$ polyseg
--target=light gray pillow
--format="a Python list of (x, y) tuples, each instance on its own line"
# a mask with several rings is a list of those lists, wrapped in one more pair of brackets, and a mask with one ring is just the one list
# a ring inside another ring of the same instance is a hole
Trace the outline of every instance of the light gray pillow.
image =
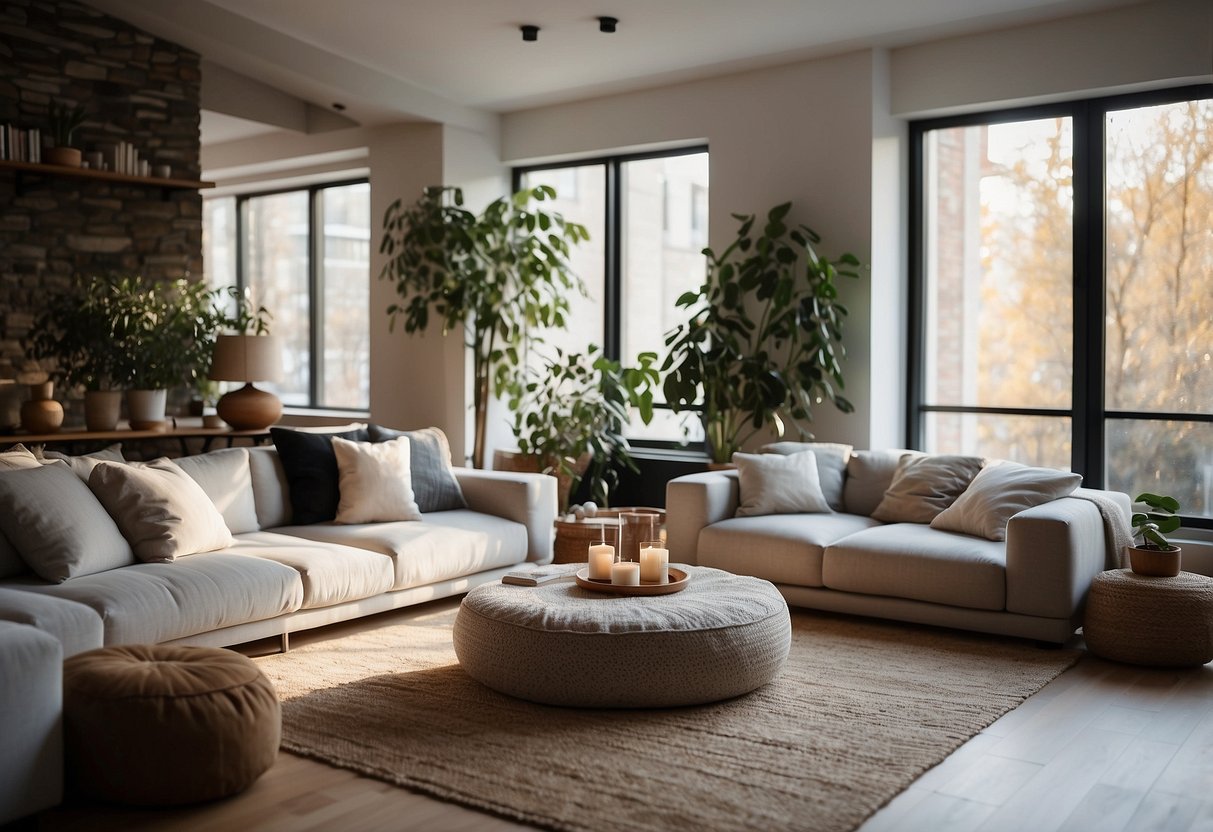
[(34, 572), (47, 581), (60, 582), (77, 576), (97, 573), (135, 563), (133, 553), (114, 522), (89, 489), (64, 461), (55, 461), (32, 469), (0, 472), (0, 530)]
[(844, 511), (844, 484), (849, 461), (852, 455), (853, 447), (848, 444), (820, 442), (807, 442), (781, 441), (765, 445), (760, 448), (760, 453), (775, 453), (787, 455), (811, 450), (815, 455), (821, 491), (833, 511)]
[(241, 534), (260, 530), (256, 509), (249, 459), (249, 451), (245, 448), (226, 448), (203, 454), (178, 458), (172, 461), (199, 485), (220, 512), (228, 529), (233, 534)]
[(451, 468), (450, 449), (448, 440), (443, 431), (436, 427), (407, 431), (399, 431), (372, 424), (367, 428), (372, 442), (384, 442), (403, 436), (410, 440), (410, 463), (411, 483), (415, 500), (421, 512), (441, 511), (467, 508), (466, 500)]
[(918, 457), (908, 456), (900, 461), (893, 478), (880, 503), (870, 515), (874, 519), (888, 523), (898, 522), (929, 523), (941, 512), (951, 505), (969, 485), (982, 467), (984, 460), (980, 457), (952, 455), (927, 455)]
[(1006, 540), (1006, 524), (1013, 516), (1021, 511), (1070, 495), (1078, 488), (1082, 480), (1081, 475), (1052, 469), (1031, 467), (1008, 461), (998, 461), (983, 468), (965, 491), (949, 508), (938, 515), (931, 523), (931, 528), (964, 533), (996, 541)]
[(112, 518), (139, 560), (146, 562), (169, 562), (181, 556), (225, 548), (233, 544), (233, 539), (218, 510), (197, 483), (166, 457), (146, 464), (97, 463), (87, 485)]
[(103, 461), (122, 463), (126, 461), (121, 451), (121, 443), (116, 443), (99, 451), (77, 456), (71, 456), (55, 451), (44, 451), (43, 456), (43, 461), (52, 461), (59, 460), (67, 463), (73, 471), (82, 481), (87, 482), (95, 465)]
[(736, 517), (794, 513), (832, 513), (821, 489), (815, 455), (813, 451), (803, 451), (792, 455), (734, 453), (732, 460), (738, 469), (740, 502)]
[(901, 459), (908, 456), (924, 456), (922, 452), (903, 449), (886, 450), (860, 450), (853, 453), (848, 463), (844, 489), (845, 511), (856, 515), (870, 516), (880, 503), (894, 476)]

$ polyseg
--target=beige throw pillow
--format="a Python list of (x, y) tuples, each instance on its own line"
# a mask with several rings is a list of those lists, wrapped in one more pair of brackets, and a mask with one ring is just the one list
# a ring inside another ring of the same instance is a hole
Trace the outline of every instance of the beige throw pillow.
[(340, 496), (335, 521), (342, 524), (422, 520), (421, 513), (415, 501), (411, 483), (409, 438), (403, 437), (380, 443), (356, 442), (334, 437), (331, 442), (338, 466)]
[(19, 470), (39, 467), (41, 463), (35, 455), (22, 444), (16, 444), (12, 448), (0, 453), (0, 470)]
[(872, 513), (871, 518), (887, 523), (901, 522), (929, 523), (958, 498), (981, 469), (984, 460), (979, 457), (948, 455), (929, 455), (917, 457), (903, 457), (890, 485), (880, 503)]
[(146, 562), (169, 562), (180, 556), (226, 548), (234, 542), (221, 514), (203, 490), (189, 475), (166, 457), (144, 464), (122, 464), (100, 461), (89, 476), (88, 486), (113, 519), (139, 560)]
[(735, 516), (752, 516), (795, 513), (833, 513), (821, 489), (815, 453), (811, 451), (803, 451), (792, 455), (735, 453), (731, 459), (738, 468), (739, 478), (740, 504)]
[(1014, 462), (1000, 461), (987, 466), (978, 474), (965, 492), (945, 511), (939, 514), (931, 523), (931, 528), (959, 532), (998, 541), (1006, 540), (1006, 527), (1011, 517), (1023, 510), (1067, 496), (1076, 490), (1082, 481), (1081, 475), (1052, 469), (1029, 467)]

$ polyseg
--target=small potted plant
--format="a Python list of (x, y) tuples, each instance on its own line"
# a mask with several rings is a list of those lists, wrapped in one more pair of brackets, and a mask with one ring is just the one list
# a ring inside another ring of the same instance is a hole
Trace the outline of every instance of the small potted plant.
[(71, 167), (81, 167), (82, 151), (72, 145), (74, 132), (82, 125), (85, 119), (85, 110), (82, 104), (70, 109), (64, 104), (53, 102), (50, 107), (49, 115), (50, 133), (54, 146), (45, 150), (43, 158), (49, 164)]
[(1178, 501), (1172, 497), (1143, 492), (1134, 501), (1149, 506), (1149, 511), (1133, 514), (1131, 520), (1135, 537), (1142, 537), (1142, 544), (1129, 547), (1131, 570), (1138, 574), (1150, 576), (1169, 577), (1178, 575), (1180, 571), (1182, 548), (1171, 543), (1164, 535), (1178, 530), (1182, 522), (1176, 514), (1180, 507)]

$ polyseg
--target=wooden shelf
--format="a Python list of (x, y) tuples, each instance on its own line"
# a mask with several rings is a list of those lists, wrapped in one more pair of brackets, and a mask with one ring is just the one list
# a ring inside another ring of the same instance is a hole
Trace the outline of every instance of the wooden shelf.
[(42, 163), (35, 163), (4, 160), (0, 162), (0, 170), (13, 170), (20, 176), (26, 173), (49, 176), (86, 179), (151, 186), (164, 189), (197, 190), (215, 187), (215, 183), (207, 181), (137, 176), (106, 171), (71, 167)]
[(64, 445), (70, 448), (82, 443), (105, 443), (153, 440), (179, 440), (183, 453), (189, 453), (185, 440), (198, 439), (203, 440), (203, 451), (208, 450), (216, 439), (225, 442), (227, 447), (231, 447), (236, 439), (247, 439), (253, 444), (260, 444), (270, 439), (269, 429), (247, 430), (235, 430), (227, 427), (217, 428), (201, 428), (201, 419), (187, 418), (169, 419), (162, 430), (134, 430), (127, 427), (111, 431), (96, 432), (78, 428), (62, 430), (51, 434), (32, 434), (19, 432), (0, 434), (0, 451), (18, 443), (29, 445)]

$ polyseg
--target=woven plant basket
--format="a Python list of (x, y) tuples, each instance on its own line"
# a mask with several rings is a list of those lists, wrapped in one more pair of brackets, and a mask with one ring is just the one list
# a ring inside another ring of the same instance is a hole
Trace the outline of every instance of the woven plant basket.
[(613, 509), (600, 509), (595, 517), (573, 522), (557, 519), (554, 524), (556, 530), (554, 563), (581, 563), (587, 561), (589, 545), (600, 541), (600, 535), (605, 534), (606, 542), (617, 545), (619, 514), (627, 512), (651, 513), (659, 516), (658, 523), (660, 527), (664, 527), (665, 513), (664, 509), (645, 507), (622, 507)]

